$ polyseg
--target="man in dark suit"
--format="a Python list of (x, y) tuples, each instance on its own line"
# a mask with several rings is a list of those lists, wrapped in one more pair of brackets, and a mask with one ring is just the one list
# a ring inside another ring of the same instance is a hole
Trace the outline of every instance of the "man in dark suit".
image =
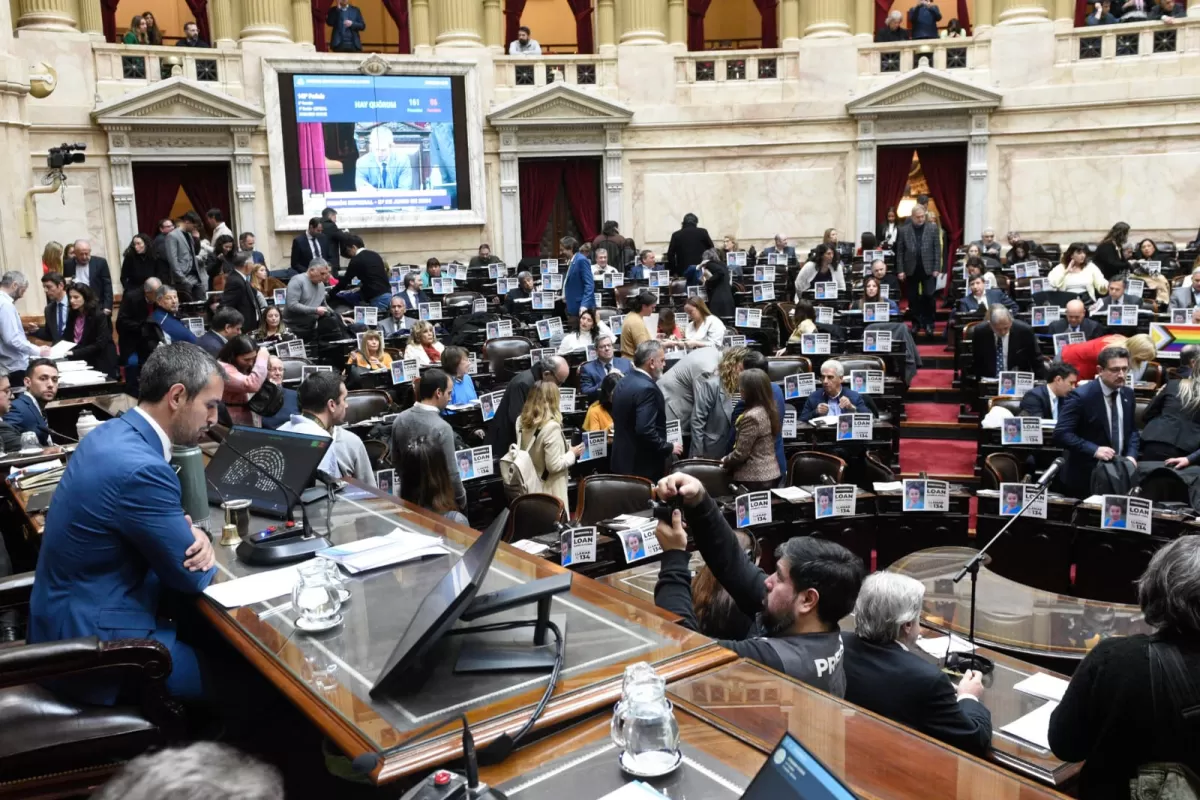
[(528, 312), (531, 308), (531, 302), (517, 302), (530, 299), (533, 290), (534, 282), (532, 274), (527, 271), (521, 271), (517, 276), (517, 287), (509, 289), (505, 296), (504, 305), (507, 312), (514, 315), (521, 312)]
[(69, 309), (67, 294), (64, 277), (56, 272), (49, 272), (42, 277), (42, 284), (48, 301), (44, 311), (44, 325), (32, 331), (31, 335), (35, 338), (55, 344), (63, 338)]
[(216, 358), (228, 340), (241, 334), (244, 320), (242, 314), (234, 309), (222, 306), (213, 315), (210, 329), (198, 338), (197, 345)]
[(667, 266), (672, 277), (682, 275), (688, 267), (697, 265), (703, 261), (703, 252), (715, 248), (707, 229), (698, 227), (698, 217), (692, 213), (686, 213), (683, 219), (681, 229), (672, 234), (666, 256)]
[(118, 337), (119, 364), (125, 368), (125, 380), (128, 393), (137, 397), (138, 389), (138, 379), (140, 368), (135, 362), (142, 340), (142, 327), (155, 307), (155, 297), (162, 284), (161, 279), (149, 278), (144, 283), (141, 292), (126, 292), (120, 305), (116, 325)]
[[(1122, 274), (1114, 277), (1109, 281), (1108, 295), (1100, 296), (1091, 307), (1090, 314), (1107, 316), (1110, 307), (1116, 305), (1134, 305), (1141, 309), (1147, 309), (1151, 307), (1141, 298), (1127, 295), (1127, 280)], [(1188, 300), (1190, 304), (1191, 290), (1190, 286), (1185, 285), (1174, 290), (1171, 297), (1171, 307), (1176, 308), (1189, 307), (1177, 304), (1180, 297), (1180, 292), (1187, 292)]]
[(243, 251), (236, 253), (233, 259), (234, 270), (228, 273), (219, 305), (239, 312), (242, 318), (242, 329), (249, 332), (257, 329), (259, 322), (258, 304), (254, 288), (250, 283), (250, 277), (256, 265), (250, 260), (249, 253)]
[(1030, 416), (1053, 420), (1057, 422), (1062, 399), (1075, 388), (1078, 378), (1077, 370), (1072, 364), (1056, 360), (1047, 367), (1045, 382), (1039, 384), (1021, 398), (1019, 409), (1021, 416)]
[(1087, 317), (1086, 308), (1081, 300), (1076, 299), (1068, 302), (1065, 311), (1065, 316), (1055, 321), (1048, 326), (1048, 331), (1051, 335), (1063, 333), (1078, 332), (1083, 333), (1086, 340), (1091, 340), (1103, 335), (1104, 331), (1103, 325)]
[[(339, 228), (337, 224), (337, 211), (331, 208), (325, 208), (322, 212), (321, 232), (329, 243), (329, 249), (325, 258), (330, 265), (333, 277), (340, 280), (340, 259), (342, 252), (351, 242), (355, 237)], [(359, 247), (363, 246), (360, 239)]]
[(1200, 298), (1200, 266), (1196, 266), (1193, 270), (1188, 281), (1172, 291), (1168, 307), (1175, 308), (1191, 308), (1198, 305), (1197, 299)]
[(877, 259), (872, 262), (872, 275), (880, 282), (881, 286), (886, 286), (888, 290), (888, 299), (893, 301), (898, 304), (901, 296), (900, 285), (896, 275), (888, 272), (886, 262), (882, 259)]
[(334, 52), (362, 52), (362, 45), (359, 33), (366, 27), (364, 18), (359, 8), (349, 4), (348, 0), (337, 0), (336, 4), (329, 8), (325, 22), (331, 29), (329, 44), (330, 50)]
[(973, 362), (976, 378), (997, 378), (1002, 370), (1032, 372), (1039, 380), (1045, 372), (1041, 354), (1033, 329), (1026, 323), (1014, 320), (1005, 306), (992, 306), (989, 311), (988, 323), (977, 326), (972, 333)]
[(890, 572), (877, 572), (865, 578), (859, 593), (855, 610), (855, 634), (842, 633), (845, 648), (846, 700), (972, 754), (984, 756), (990, 747), (992, 736), (991, 714), (980, 700), (984, 691), (981, 674), (972, 670), (966, 671), (956, 687), (935, 662), (927, 661), (915, 652), (925, 588), (922, 583), (911, 577)]
[(788, 241), (786, 236), (782, 234), (776, 234), (772, 245), (767, 247), (762, 251), (761, 255), (766, 256), (773, 254), (784, 254), (790, 262), (796, 259), (795, 247), (788, 245)]
[(906, 286), (906, 295), (913, 322), (913, 333), (923, 330), (931, 338), (934, 334), (934, 294), (938, 275), (943, 267), (940, 235), (936, 224), (927, 221), (927, 213), (924, 206), (918, 205), (913, 208), (909, 222), (902, 226), (897, 234), (896, 259), (899, 273)]
[(1060, 475), (1065, 492), (1076, 497), (1087, 497), (1090, 493), (1090, 479), (1097, 462), (1108, 462), (1118, 458), (1127, 458), (1135, 464), (1141, 438), (1134, 424), (1135, 403), (1133, 390), (1126, 385), (1130, 367), (1130, 352), (1122, 347), (1106, 347), (1097, 356), (1097, 379), (1070, 393), (1064, 398), (1054, 436), (1054, 444), (1064, 448), (1067, 460)]
[(630, 360), (622, 357), (614, 357), (614, 341), (611, 335), (605, 334), (598, 337), (596, 341), (596, 359), (584, 363), (579, 370), (579, 391), (587, 398), (589, 403), (599, 399), (601, 385), (610, 372), (618, 372), (626, 376), (632, 371), (633, 365)]
[(610, 465), (612, 473), (642, 476), (655, 483), (665, 474), (665, 460), (670, 455), (679, 456), (682, 452), (682, 445), (669, 443), (666, 438), (666, 409), (663, 395), (656, 382), (662, 374), (665, 361), (665, 355), (661, 344), (653, 339), (640, 344), (635, 351), (632, 372), (619, 382), (614, 392), (612, 413), (614, 436), (610, 452)]
[(981, 274), (970, 278), (968, 295), (959, 300), (957, 311), (961, 313), (972, 313), (995, 306), (1004, 306), (1014, 313), (1019, 309), (1018, 304), (1009, 297), (1002, 289), (986, 289), (986, 280)]
[(556, 355), (533, 363), (530, 370), (521, 372), (509, 382), (492, 421), (489, 433), (489, 442), (493, 453), (498, 453), (501, 458), (516, 441), (516, 425), (522, 411), (529, 392), (538, 380), (554, 380), (560, 387), (569, 375), (569, 367), (565, 359)]
[(329, 240), (323, 233), (323, 223), (320, 217), (313, 217), (309, 221), (307, 230), (293, 239), (290, 259), (290, 272), (287, 270), (275, 271), (282, 274), (272, 273), (272, 277), (278, 277), (283, 280), (288, 280), (295, 275), (306, 271), (310, 262), (315, 258), (328, 259), (331, 253), (331, 248)]
[(52, 444), (51, 431), (43, 410), (46, 404), (56, 398), (58, 389), (59, 371), (54, 362), (44, 357), (30, 360), (24, 380), (25, 392), (14, 399), (8, 412), (4, 416), (4, 420), (21, 433), (30, 432), (37, 434), (39, 443), (44, 447)]
[(74, 257), (63, 261), (63, 277), (90, 287), (98, 302), (109, 316), (112, 312), (114, 295), (111, 274), (108, 262), (104, 258), (91, 255), (91, 243), (85, 239), (80, 239), (75, 242)]
[(256, 237), (254, 233), (250, 232), (242, 232), (239, 237), (239, 249), (246, 254), (255, 265), (261, 264), (265, 265), (265, 258), (263, 254), (255, 249), (256, 241)]

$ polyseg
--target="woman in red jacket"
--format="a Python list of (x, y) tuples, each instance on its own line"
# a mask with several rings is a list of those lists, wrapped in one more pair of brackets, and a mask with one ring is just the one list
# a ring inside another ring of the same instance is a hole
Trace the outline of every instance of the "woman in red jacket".
[(1122, 346), (1130, 350), (1130, 381), (1135, 382), (1140, 379), (1146, 363), (1155, 359), (1157, 353), (1152, 341), (1147, 334), (1139, 334), (1129, 337), (1117, 334), (1110, 334), (1093, 340), (1075, 344), (1066, 345), (1061, 352), (1060, 360), (1075, 367), (1080, 381), (1095, 379), (1097, 372), (1097, 360), (1100, 352), (1108, 346)]

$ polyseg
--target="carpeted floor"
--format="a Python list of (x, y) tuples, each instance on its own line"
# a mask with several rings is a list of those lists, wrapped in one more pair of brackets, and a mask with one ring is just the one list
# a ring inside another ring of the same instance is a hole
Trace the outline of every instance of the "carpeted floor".
[(954, 375), (953, 370), (943, 369), (918, 369), (910, 388), (941, 388), (948, 389), (952, 388)]
[(922, 358), (927, 358), (944, 357), (948, 355), (944, 344), (918, 344), (917, 349)]
[(945, 403), (910, 403), (905, 404), (906, 417), (908, 422), (957, 422), (959, 409), (956, 405)]
[(906, 474), (924, 471), (933, 476), (950, 476), (973, 477), (977, 453), (977, 443), (972, 441), (902, 438), (900, 445), (900, 461), (901, 471)]

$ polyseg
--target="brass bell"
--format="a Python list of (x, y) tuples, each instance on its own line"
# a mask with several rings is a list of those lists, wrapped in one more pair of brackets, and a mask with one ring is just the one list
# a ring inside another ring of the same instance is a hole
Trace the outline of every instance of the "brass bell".
[(222, 537), (220, 543), (221, 546), (232, 547), (239, 545), (242, 541), (238, 531), (238, 526), (235, 524), (225, 524), (222, 530)]

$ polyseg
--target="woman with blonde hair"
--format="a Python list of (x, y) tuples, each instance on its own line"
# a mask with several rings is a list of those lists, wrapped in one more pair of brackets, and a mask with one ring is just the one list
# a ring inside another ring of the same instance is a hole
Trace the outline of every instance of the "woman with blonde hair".
[(383, 338), (379, 332), (372, 330), (363, 334), (361, 347), (352, 352), (348, 359), (348, 365), (371, 371), (390, 370), (392, 363), (392, 358), (384, 349)]
[(1128, 379), (1131, 383), (1139, 381), (1145, 370), (1147, 363), (1156, 359), (1157, 351), (1150, 336), (1146, 334), (1138, 334), (1128, 337), (1117, 334), (1111, 334), (1088, 341), (1067, 345), (1063, 348), (1060, 358), (1077, 369), (1079, 381), (1095, 379), (1097, 372), (1097, 357), (1105, 347), (1118, 346), (1126, 348), (1130, 354), (1130, 371)]
[(710, 346), (721, 348), (726, 334), (726, 326), (719, 318), (710, 311), (707, 304), (701, 297), (692, 296), (687, 298), (684, 306), (684, 310), (690, 320), (684, 330), (684, 342), (687, 349)]
[(129, 30), (123, 37), (122, 43), (128, 45), (146, 45), (150, 44), (148, 33), (148, 22), (143, 15), (137, 15), (132, 18)]
[(732, 422), (733, 396), (739, 393), (739, 381), (748, 349), (744, 347), (729, 347), (723, 351), (717, 370), (703, 375), (696, 384), (690, 435), (691, 441), (689, 455), (694, 458), (720, 459), (729, 451), (729, 432)]
[(1200, 449), (1200, 376), (1195, 376), (1196, 360), (1189, 364), (1180, 364), (1192, 370), (1186, 378), (1170, 380), (1155, 397), (1147, 408), (1143, 417), (1144, 426), (1140, 438), (1139, 461), (1163, 461), (1179, 470), (1192, 464), (1190, 456)]
[(569, 515), (568, 484), (568, 471), (582, 452), (582, 444), (568, 449), (563, 435), (558, 384), (553, 381), (538, 381), (533, 385), (526, 399), (517, 424), (517, 447), (528, 452), (536, 472), (543, 479), (543, 492), (558, 497)]
[(413, 324), (410, 335), (408, 344), (404, 351), (403, 356), (405, 360), (416, 360), (419, 366), (427, 366), (433, 364), (440, 363), (444, 345), (437, 341), (435, 331), (431, 323), (424, 319)]
[(52, 272), (56, 272), (61, 275), (63, 271), (63, 255), (64, 249), (62, 245), (56, 241), (50, 241), (46, 243), (43, 252), (42, 259), (43, 275)]

